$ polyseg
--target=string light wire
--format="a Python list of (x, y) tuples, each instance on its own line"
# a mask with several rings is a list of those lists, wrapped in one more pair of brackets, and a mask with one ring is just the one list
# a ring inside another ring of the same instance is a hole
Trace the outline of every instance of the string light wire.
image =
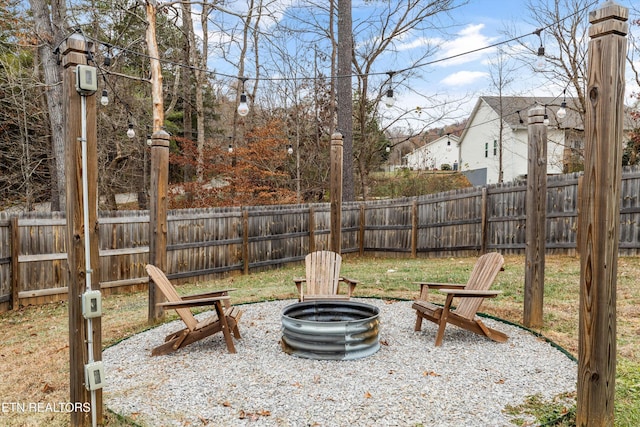
[[(546, 26), (537, 29), (531, 32), (514, 37), (478, 48), (445, 57), (423, 62), (399, 70), (391, 71), (395, 74), (402, 73), (455, 59), (511, 43), (533, 35), (539, 36), (540, 33), (590, 8), (599, 2), (594, 0), (583, 8), (564, 17)], [(161, 58), (154, 58), (147, 54), (127, 48), (116, 46), (114, 44), (97, 39), (83, 34), (86, 38), (104, 46), (110, 49), (115, 49), (151, 60), (157, 60), (165, 64), (191, 70), (204, 72), (212, 76), (222, 77), (237, 80), (238, 76), (211, 70), (207, 68), (202, 68)], [(307, 81), (342, 78), (350, 76), (336, 75), (335, 76), (311, 77), (259, 77), (263, 81), (280, 81), (303, 80)], [(388, 75), (389, 71), (379, 71), (381, 72), (359, 73), (351, 73), (350, 77), (360, 77), (369, 76)], [(141, 78), (131, 77), (133, 79), (148, 81)], [(107, 70), (106, 74), (116, 74)]]

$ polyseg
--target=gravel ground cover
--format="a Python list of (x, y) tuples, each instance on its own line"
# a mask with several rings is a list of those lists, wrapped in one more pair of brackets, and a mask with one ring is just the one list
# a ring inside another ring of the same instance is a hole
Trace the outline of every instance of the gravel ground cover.
[(413, 332), (415, 316), (410, 301), (387, 301), (376, 299), (353, 299), (380, 307), (380, 350), (370, 357), (351, 361), (319, 361), (300, 358), (283, 353), (280, 346), (281, 310), (295, 300), (288, 300), (244, 305), (239, 327), (243, 338), (235, 342), (237, 354), (228, 354), (221, 334), (204, 339), (170, 355), (151, 357), (151, 349), (163, 341), (165, 335), (181, 327), (181, 321), (171, 322), (131, 337), (105, 350), (103, 356), (106, 371), (105, 404), (109, 409), (132, 418), (144, 426), (173, 426), (196, 425), (227, 426), (408, 426), (417, 425), (454, 426), (512, 426), (509, 416), (503, 413), (504, 406), (521, 404), (527, 396), (539, 394), (547, 400), (561, 393), (576, 391), (577, 364), (552, 345), (523, 329), (491, 319), (485, 321), (488, 325), (509, 334), (509, 340), (502, 345), (448, 324), (442, 347), (434, 347), (436, 325), (425, 321), (421, 332)]

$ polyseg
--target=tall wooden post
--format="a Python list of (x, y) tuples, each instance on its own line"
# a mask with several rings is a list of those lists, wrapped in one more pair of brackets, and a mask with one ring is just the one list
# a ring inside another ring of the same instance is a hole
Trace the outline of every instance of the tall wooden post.
[(340, 254), (341, 251), (341, 218), (342, 196), (343, 151), (343, 136), (339, 133), (334, 133), (331, 137), (330, 162), (330, 230), (330, 250)]
[(579, 223), (581, 271), (580, 278), (579, 348), (577, 411), (576, 421), (578, 426), (614, 426), (614, 409), (616, 350), (616, 281), (619, 238), (622, 136), (623, 124), (624, 77), (628, 24), (628, 10), (610, 1), (589, 15), (591, 25), (589, 29), (587, 103), (585, 126), (586, 135), (585, 150), (585, 168), (582, 186), (582, 198)]
[[(166, 131), (161, 130), (153, 133), (151, 149), (150, 206), (149, 239), (149, 262), (165, 272), (167, 268), (167, 233), (168, 225), (167, 221), (168, 207), (168, 176), (169, 146), (170, 136)], [(150, 280), (148, 291), (149, 296), (148, 321), (153, 323), (162, 317), (164, 312), (157, 304), (163, 300), (162, 294), (158, 292), (154, 283)]]
[[(93, 49), (80, 34), (74, 34), (61, 44), (63, 72), (63, 97), (66, 101), (65, 116), (66, 217), (67, 225), (67, 242), (69, 277), (68, 293), (69, 317), (70, 391), (70, 401), (78, 407), (85, 407), (91, 403), (91, 395), (85, 386), (84, 366), (88, 361), (88, 341), (93, 340), (93, 361), (101, 361), (101, 317), (92, 319), (92, 330), (88, 330), (87, 323), (82, 314), (81, 296), (86, 291), (87, 277), (85, 250), (85, 227), (88, 227), (92, 288), (100, 290), (99, 279), (97, 192), (97, 145), (96, 104), (95, 94), (86, 96), (86, 152), (87, 170), (82, 170), (82, 96), (76, 91), (76, 65), (87, 65), (87, 54)], [(75, 411), (70, 414), (71, 418), (71, 425), (79, 426), (91, 425), (92, 417), (89, 411)], [(102, 392), (100, 388), (96, 393), (95, 406), (90, 408), (96, 415), (97, 422), (102, 425)], [(88, 179), (88, 223), (85, 224), (83, 198), (83, 173)]]
[(526, 253), (525, 276), (524, 309), (523, 321), (525, 326), (533, 328), (540, 328), (543, 324), (543, 307), (546, 236), (547, 148), (547, 126), (543, 123), (545, 111), (545, 107), (537, 106), (530, 109), (528, 113), (528, 159), (526, 205)]

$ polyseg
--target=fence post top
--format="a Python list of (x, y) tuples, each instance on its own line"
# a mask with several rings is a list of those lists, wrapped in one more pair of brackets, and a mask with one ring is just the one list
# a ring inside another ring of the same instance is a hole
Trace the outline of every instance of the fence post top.
[(156, 146), (169, 147), (169, 144), (170, 136), (165, 130), (161, 129), (152, 134), (152, 146)]
[(528, 124), (544, 124), (544, 116), (546, 113), (547, 108), (545, 106), (537, 105), (528, 110)]
[(608, 34), (616, 34), (626, 36), (628, 32), (628, 25), (626, 21), (628, 20), (628, 8), (622, 6), (610, 0), (603, 4), (600, 8), (590, 12), (589, 15), (589, 21), (591, 25), (589, 29), (589, 36), (592, 38)]
[(341, 133), (337, 132), (335, 133), (333, 133), (331, 137), (331, 145), (334, 146), (342, 146), (343, 144), (343, 137)]

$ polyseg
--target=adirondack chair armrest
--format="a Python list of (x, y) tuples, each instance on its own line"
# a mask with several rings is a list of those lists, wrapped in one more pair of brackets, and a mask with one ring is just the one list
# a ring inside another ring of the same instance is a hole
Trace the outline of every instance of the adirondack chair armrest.
[(216, 302), (227, 301), (231, 298), (228, 296), (218, 296), (220, 297), (215, 297), (196, 299), (178, 301), (170, 302), (162, 302), (155, 305), (159, 306), (172, 309), (185, 308), (197, 307), (211, 305), (215, 304)]
[(304, 294), (304, 290), (302, 284), (306, 282), (306, 278), (302, 278), (298, 277), (299, 278), (293, 278), (293, 280), (297, 289), (298, 293), (298, 297), (299, 301), (303, 301), (304, 297), (303, 292)]
[(440, 289), (439, 292), (449, 295), (453, 295), (453, 297), (471, 297), (488, 298), (492, 298), (502, 294), (502, 291), (496, 290), (477, 290), (455, 289)]
[(348, 296), (351, 297), (356, 286), (359, 282), (359, 281), (352, 279), (344, 277), (340, 277), (339, 280), (347, 284), (348, 286)]
[(467, 285), (465, 284), (447, 283), (425, 282), (415, 282), (413, 283), (419, 284), (422, 288), (426, 286), (432, 289), (456, 289), (463, 288)]
[(460, 289), (464, 288), (467, 284), (444, 283), (430, 282), (414, 282), (420, 285), (420, 293), (419, 300), (428, 300), (428, 291), (431, 289)]
[(235, 291), (237, 288), (228, 288), (230, 289), (225, 289), (209, 291), (204, 293), (188, 295), (189, 296), (181, 296), (182, 300), (204, 299), (214, 297), (224, 296), (228, 295), (228, 292)]

